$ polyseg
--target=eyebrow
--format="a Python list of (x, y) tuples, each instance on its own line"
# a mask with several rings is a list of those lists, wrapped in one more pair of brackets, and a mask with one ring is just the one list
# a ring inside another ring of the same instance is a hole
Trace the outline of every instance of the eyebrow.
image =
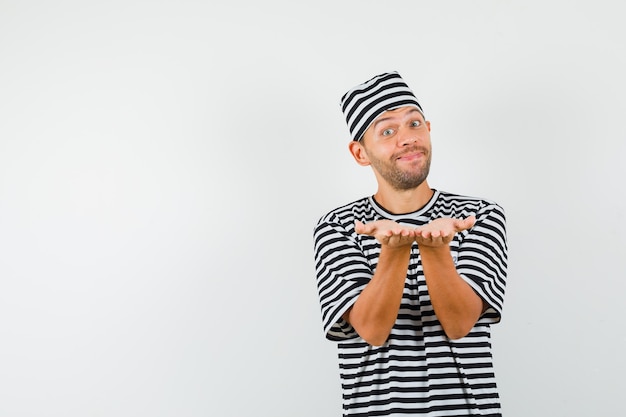
[[(372, 126), (375, 127), (380, 123), (393, 119), (395, 117), (382, 117), (384, 118), (380, 118), (375, 121)], [(421, 116), (421, 112), (416, 108), (414, 108), (405, 115), (408, 116), (409, 116), (415, 113), (419, 113)]]

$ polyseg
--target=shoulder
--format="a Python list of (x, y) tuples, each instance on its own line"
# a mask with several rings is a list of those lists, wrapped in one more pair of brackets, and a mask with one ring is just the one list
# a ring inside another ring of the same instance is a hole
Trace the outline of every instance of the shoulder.
[(493, 200), (487, 198), (455, 193), (444, 191), (439, 191), (439, 195), (436, 204), (437, 210), (444, 211), (465, 212), (471, 214), (476, 214), (488, 212), (492, 212), (504, 216), (504, 209), (500, 204)]
[(353, 201), (335, 208), (322, 215), (317, 222), (317, 227), (326, 224), (353, 225), (355, 219), (362, 216), (362, 214), (371, 210), (371, 205), (369, 197), (365, 197), (358, 200)]
[(356, 219), (361, 219), (360, 213), (371, 211), (371, 206), (369, 198), (363, 198), (341, 206), (340, 206), (328, 212), (321, 216), (315, 225), (313, 232), (314, 245), (316, 256), (321, 258), (327, 256), (336, 256), (351, 251), (357, 243), (358, 238), (354, 228)]

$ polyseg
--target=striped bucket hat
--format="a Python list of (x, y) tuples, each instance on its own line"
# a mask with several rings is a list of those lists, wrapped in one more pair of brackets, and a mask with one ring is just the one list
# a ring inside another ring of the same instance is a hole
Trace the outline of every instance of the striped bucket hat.
[(423, 116), (423, 111), (415, 95), (398, 73), (395, 71), (378, 75), (363, 83), (358, 85), (351, 89), (342, 96), (340, 105), (345, 117), (353, 141), (360, 141), (367, 129), (382, 112), (406, 106), (412, 106), (417, 108)]

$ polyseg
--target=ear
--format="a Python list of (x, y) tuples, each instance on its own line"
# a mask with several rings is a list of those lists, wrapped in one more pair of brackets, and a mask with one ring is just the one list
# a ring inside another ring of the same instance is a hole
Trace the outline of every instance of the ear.
[(358, 164), (362, 166), (366, 166), (371, 165), (367, 155), (366, 151), (362, 143), (359, 141), (350, 140), (352, 141), (349, 144), (349, 150), (355, 160)]
[(429, 132), (431, 131), (431, 126), (430, 121), (425, 121), (426, 124)]

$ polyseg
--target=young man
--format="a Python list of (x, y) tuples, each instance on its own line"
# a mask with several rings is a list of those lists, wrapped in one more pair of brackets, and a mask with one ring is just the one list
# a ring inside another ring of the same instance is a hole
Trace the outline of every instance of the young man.
[(505, 216), (502, 208), (492, 201), (449, 193), (431, 188), (427, 182), (432, 152), (430, 136), (431, 126), (414, 94), (396, 71), (379, 75), (349, 90), (340, 101), (352, 139), (348, 148), (358, 164), (371, 167), (378, 183), (377, 193), (338, 208), (321, 217), (314, 230), (314, 247), (318, 290), (326, 339), (337, 342), (343, 398), (343, 416), (399, 416), (421, 414), (431, 416), (501, 416), (491, 354), (490, 325), (500, 321), (504, 296), (507, 262)]

